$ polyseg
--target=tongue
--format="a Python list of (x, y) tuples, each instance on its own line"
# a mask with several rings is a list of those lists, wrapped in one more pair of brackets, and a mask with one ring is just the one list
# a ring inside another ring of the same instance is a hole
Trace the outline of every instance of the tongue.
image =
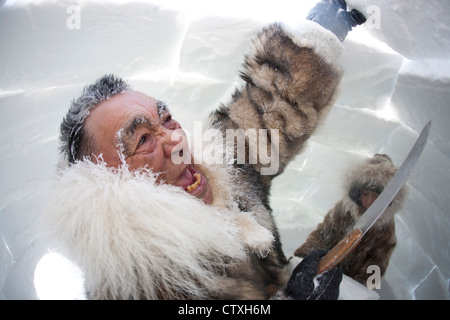
[(186, 189), (186, 188), (194, 183), (195, 183), (195, 177), (192, 175), (197, 172), (190, 167), (186, 169), (183, 174), (182, 177), (181, 181), (179, 182), (179, 186), (180, 186)]
[(186, 179), (192, 180), (194, 179), (193, 174), (196, 172), (193, 172), (191, 168), (187, 168), (189, 169), (185, 170), (184, 175)]

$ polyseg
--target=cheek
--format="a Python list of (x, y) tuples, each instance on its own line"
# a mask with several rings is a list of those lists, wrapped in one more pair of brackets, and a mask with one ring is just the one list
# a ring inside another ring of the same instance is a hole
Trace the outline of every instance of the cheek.
[(157, 147), (152, 153), (136, 155), (127, 159), (127, 164), (131, 170), (135, 170), (145, 168), (150, 169), (152, 172), (157, 173), (164, 172), (166, 167), (166, 163), (167, 159), (165, 159), (163, 152)]
[(362, 193), (361, 198), (361, 202), (364, 209), (365, 210), (367, 210), (377, 198), (378, 196), (378, 194), (374, 192), (366, 190), (365, 189)]

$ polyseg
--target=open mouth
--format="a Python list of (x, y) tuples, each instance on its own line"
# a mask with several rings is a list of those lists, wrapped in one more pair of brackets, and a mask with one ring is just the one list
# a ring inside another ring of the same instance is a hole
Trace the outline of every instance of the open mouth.
[(201, 175), (198, 173), (193, 173), (194, 181), (195, 182), (190, 185), (188, 185), (185, 189), (189, 192), (196, 190), (197, 188), (201, 183)]
[(192, 166), (188, 166), (183, 173), (179, 179), (179, 183), (177, 185), (181, 187), (189, 193), (194, 194), (201, 192), (202, 179), (202, 175), (195, 170)]

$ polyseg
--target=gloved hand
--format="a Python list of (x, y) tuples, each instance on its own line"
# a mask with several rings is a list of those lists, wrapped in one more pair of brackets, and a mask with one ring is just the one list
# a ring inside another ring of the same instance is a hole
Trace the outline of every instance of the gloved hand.
[(285, 289), (285, 295), (289, 298), (296, 300), (337, 300), (339, 293), (339, 287), (343, 276), (341, 264), (332, 269), (317, 276), (319, 259), (327, 253), (327, 250), (315, 250), (305, 257), (294, 269)]
[(345, 39), (349, 31), (351, 31), (353, 27), (365, 23), (366, 19), (362, 13), (354, 9), (349, 12), (347, 10), (347, 3), (343, 0), (322, 0), (308, 13), (307, 19), (315, 22), (334, 33), (339, 38), (341, 42)]

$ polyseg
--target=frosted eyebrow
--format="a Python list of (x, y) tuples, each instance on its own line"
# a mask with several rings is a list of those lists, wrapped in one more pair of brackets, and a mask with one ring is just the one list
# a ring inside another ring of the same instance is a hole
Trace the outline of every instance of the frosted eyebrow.
[(131, 136), (134, 135), (136, 128), (143, 126), (152, 127), (152, 123), (150, 119), (146, 116), (137, 116), (133, 118), (123, 127), (123, 134), (127, 136)]
[[(152, 122), (148, 116), (144, 115), (136, 115), (125, 124), (116, 134), (118, 141), (117, 147), (119, 148), (120, 152), (126, 156), (131, 155), (134, 148), (134, 139), (133, 139), (136, 129), (143, 126), (151, 129), (154, 127), (155, 123)], [(157, 101), (157, 111), (160, 119), (164, 111), (169, 112), (168, 108), (165, 102), (161, 101)]]
[(170, 112), (166, 103), (162, 101), (158, 101), (157, 104), (157, 109), (159, 116), (160, 118), (162, 114), (165, 111)]
[(118, 147), (120, 151), (123, 155), (128, 156), (132, 154), (134, 149), (134, 141), (133, 137), (137, 128), (143, 126), (147, 127), (151, 129), (152, 127), (152, 123), (148, 117), (144, 115), (138, 115), (128, 121), (116, 134), (118, 141), (117, 147)]

